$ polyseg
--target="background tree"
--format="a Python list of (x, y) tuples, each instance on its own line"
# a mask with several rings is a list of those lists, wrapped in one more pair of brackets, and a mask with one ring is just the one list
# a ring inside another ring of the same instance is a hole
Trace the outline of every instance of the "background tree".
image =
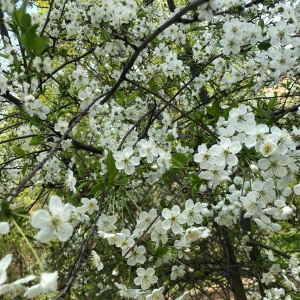
[(24, 1), (20, 3), (2, 0), (0, 13), (1, 53), (0, 193), (1, 197), (0, 228), (1, 245), (0, 278), (0, 295), (43, 298), (110, 299), (198, 299), (211, 298), (217, 293), (224, 299), (298, 299), (299, 263), (298, 253), (299, 151), (299, 1), (205, 1), (68, 1)]

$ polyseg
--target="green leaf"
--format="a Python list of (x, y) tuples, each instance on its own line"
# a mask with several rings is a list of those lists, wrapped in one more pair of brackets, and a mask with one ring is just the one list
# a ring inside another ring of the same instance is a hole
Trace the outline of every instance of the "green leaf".
[(22, 16), (22, 28), (26, 31), (32, 26), (31, 23), (31, 17), (30, 15), (26, 13), (26, 14)]
[(133, 102), (139, 95), (139, 91), (134, 91), (126, 97), (126, 102), (129, 103)]
[(167, 254), (168, 250), (168, 246), (162, 246), (160, 247), (159, 247), (155, 250), (154, 255), (154, 256), (158, 258), (163, 256), (163, 255)]
[(116, 101), (120, 106), (125, 107), (126, 102), (125, 101), (126, 97), (124, 92), (122, 91), (118, 90), (114, 93), (116, 94), (116, 99), (117, 97)]
[(262, 20), (261, 18), (258, 22), (258, 26), (260, 26), (263, 30), (265, 26), (263, 18)]
[(22, 20), (23, 14), (21, 9), (15, 10), (17, 9), (15, 9), (12, 15), (12, 20), (14, 24), (18, 27), (21, 27), (22, 25)]
[(177, 166), (181, 167), (182, 166), (188, 165), (189, 159), (185, 154), (181, 153), (172, 153), (172, 160), (174, 165)]
[(159, 40), (157, 37), (151, 41), (151, 46), (154, 48), (158, 46), (162, 41), (163, 43), (163, 40)]
[(159, 91), (160, 88), (158, 86), (156, 82), (154, 77), (152, 77), (148, 83), (149, 86), (151, 90), (156, 92)]
[(22, 167), (22, 171), (21, 171), (23, 176), (24, 176), (26, 172), (28, 167), (28, 163), (24, 164), (24, 166)]
[(270, 41), (268, 40), (266, 40), (258, 44), (258, 48), (261, 50), (268, 50), (271, 46)]
[(214, 107), (208, 107), (210, 106), (206, 107), (206, 109), (207, 113), (214, 117), (216, 116), (216, 112)]
[(39, 135), (34, 137), (30, 140), (29, 145), (34, 146), (41, 144), (41, 143), (43, 140), (43, 136)]
[(169, 134), (166, 139), (167, 142), (171, 142), (175, 140), (174, 136), (171, 134)]
[(9, 202), (7, 200), (3, 199), (1, 203), (1, 210), (4, 214), (8, 214), (10, 210), (9, 206)]
[(20, 7), (20, 11), (21, 10), (23, 14), (25, 14), (27, 9), (29, 0), (23, 0), (22, 6)]
[(115, 165), (115, 159), (113, 157), (112, 151), (109, 151), (106, 159), (106, 163), (108, 174), (108, 180), (110, 183), (113, 182), (116, 177), (118, 173), (118, 170)]
[(28, 213), (23, 207), (18, 207), (20, 208), (17, 208), (11, 211), (11, 214), (16, 216), (25, 218), (29, 218), (29, 214)]
[(166, 200), (161, 200), (160, 203), (161, 208), (166, 208), (167, 206), (167, 205), (165, 201)]
[(17, 154), (15, 155), (21, 156), (25, 156), (26, 153), (25, 150), (18, 146), (17, 146), (12, 150)]
[(26, 31), (24, 35), (19, 36), (19, 40), (29, 56), (33, 57), (34, 56), (41, 55), (47, 47), (49, 40), (47, 37), (41, 37), (36, 34), (36, 31), (39, 25), (35, 24), (26, 29)]
[(273, 0), (264, 0), (262, 3), (262, 5), (269, 7), (274, 7), (274, 4), (277, 2)]
[(119, 180), (114, 182), (113, 185), (118, 186), (122, 186), (128, 184), (128, 180), (129, 181), (127, 177), (125, 177)]
[(264, 117), (269, 118), (270, 115), (269, 114), (266, 110), (258, 106), (257, 108), (257, 112), (260, 116)]
[(147, 16), (148, 14), (148, 12), (143, 10), (141, 10), (137, 12), (137, 16), (139, 19)]
[(49, 42), (49, 40), (48, 38), (43, 36), (44, 37), (37, 37), (34, 39), (34, 43), (32, 47), (33, 50), (36, 55), (40, 55), (44, 53), (45, 49), (46, 49)]
[(29, 121), (30, 121), (30, 128), (33, 125), (38, 128), (41, 129), (39, 128), (43, 127), (43, 124), (42, 124), (40, 119), (36, 116), (32, 117), (28, 115), (28, 114), (21, 110), (20, 109), (19, 113), (23, 118)]
[(85, 181), (83, 182), (77, 187), (77, 191), (80, 191), (85, 187), (90, 184), (90, 181)]
[(231, 7), (230, 7), (228, 11), (229, 14), (238, 14), (244, 11), (244, 9), (245, 9), (243, 5), (236, 5)]
[(202, 180), (201, 179), (197, 174), (193, 173), (189, 175), (189, 182), (193, 184), (196, 184), (201, 183)]
[(200, 26), (196, 23), (192, 23), (189, 28), (185, 30), (185, 33), (193, 32), (198, 31), (202, 31), (206, 30), (206, 27), (202, 26)]
[(94, 195), (95, 195), (99, 192), (102, 191), (104, 183), (104, 180), (102, 179), (101, 178), (100, 182), (93, 187), (89, 194)]
[(107, 31), (104, 27), (100, 28), (103, 30), (99, 30), (99, 35), (100, 39), (104, 42), (108, 40), (110, 37), (110, 36)]
[(272, 98), (269, 102), (267, 108), (268, 113), (271, 113), (269, 112), (273, 109), (277, 102), (277, 98)]

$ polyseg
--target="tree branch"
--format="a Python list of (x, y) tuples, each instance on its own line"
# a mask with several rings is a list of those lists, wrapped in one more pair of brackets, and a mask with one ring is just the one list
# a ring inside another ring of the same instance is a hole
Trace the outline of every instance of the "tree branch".
[(176, 6), (173, 0), (167, 0), (167, 3), (169, 8), (171, 12), (174, 12), (176, 8)]

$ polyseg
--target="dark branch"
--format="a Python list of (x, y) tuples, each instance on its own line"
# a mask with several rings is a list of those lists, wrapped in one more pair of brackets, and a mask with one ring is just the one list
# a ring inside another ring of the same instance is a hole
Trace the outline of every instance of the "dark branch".
[(173, 0), (167, 0), (167, 3), (169, 8), (171, 12), (174, 12), (176, 8), (176, 6)]

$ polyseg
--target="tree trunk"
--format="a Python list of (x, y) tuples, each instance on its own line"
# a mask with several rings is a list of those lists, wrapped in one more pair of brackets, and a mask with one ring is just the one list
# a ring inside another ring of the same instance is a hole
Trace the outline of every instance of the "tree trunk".
[(230, 241), (229, 234), (225, 231), (227, 230), (221, 230), (221, 235), (223, 248), (224, 252), (224, 256), (227, 262), (228, 267), (227, 270), (227, 274), (232, 292), (234, 293), (234, 299), (237, 300), (247, 300), (246, 294), (243, 283), (241, 277), (238, 263), (235, 256), (234, 249)]

